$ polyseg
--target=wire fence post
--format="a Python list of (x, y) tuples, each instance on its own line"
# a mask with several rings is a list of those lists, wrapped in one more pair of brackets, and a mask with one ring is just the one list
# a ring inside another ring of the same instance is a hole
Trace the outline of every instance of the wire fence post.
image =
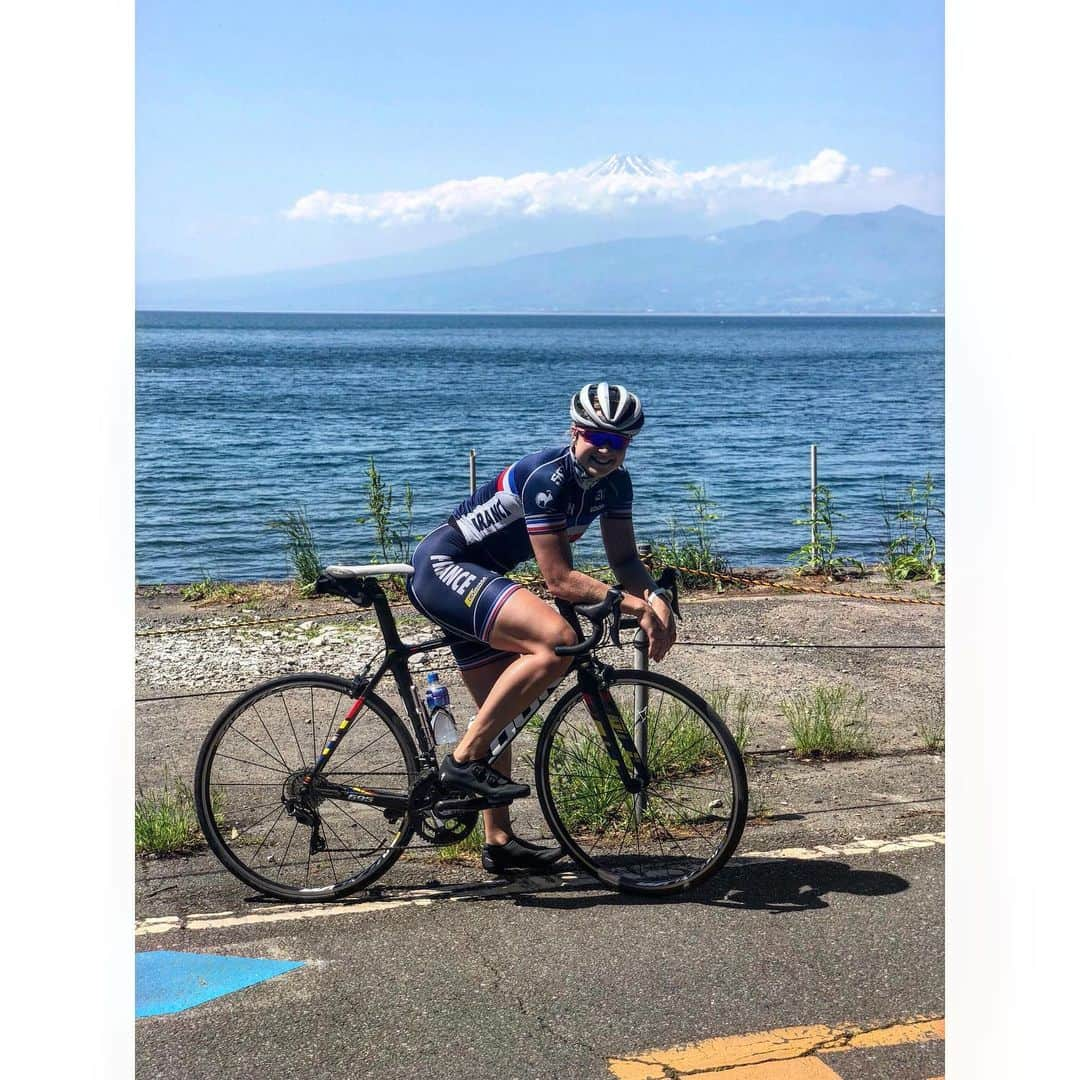
[(476, 490), (476, 452), (474, 448), (469, 451), (469, 474), (470, 494), (474, 494)]
[[(648, 744), (647, 715), (649, 696), (647, 687), (637, 683), (634, 692), (634, 721), (633, 736), (636, 749), (642, 761), (647, 762)], [(644, 631), (639, 627), (635, 633), (633, 641), (633, 667), (635, 671), (647, 672), (649, 668), (648, 651), (648, 640)], [(647, 793), (642, 791), (634, 795), (634, 810), (636, 823), (639, 827), (647, 805)], [(644, 565), (651, 571), (652, 555), (651, 546), (647, 543), (638, 544), (638, 555)]]
[(817, 444), (811, 444), (810, 449), (810, 520), (811, 542), (811, 568), (817, 570), (819, 562), (819, 557), (817, 533), (817, 497), (816, 493), (817, 487)]

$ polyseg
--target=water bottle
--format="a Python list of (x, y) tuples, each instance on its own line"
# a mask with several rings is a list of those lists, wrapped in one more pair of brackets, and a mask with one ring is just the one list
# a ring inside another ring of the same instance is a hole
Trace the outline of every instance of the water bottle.
[(436, 743), (441, 746), (450, 746), (458, 741), (458, 733), (453, 715), (449, 708), (450, 697), (448, 688), (440, 683), (438, 672), (430, 672), (427, 677), (427, 687), (425, 698), (433, 729)]

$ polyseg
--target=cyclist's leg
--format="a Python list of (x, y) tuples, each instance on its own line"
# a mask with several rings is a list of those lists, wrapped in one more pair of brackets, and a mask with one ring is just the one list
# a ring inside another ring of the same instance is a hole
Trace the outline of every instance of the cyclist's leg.
[[(412, 557), (415, 570), (407, 585), (410, 599), (419, 610), (448, 631), (453, 639), (452, 650), (462, 674), (491, 666), (493, 676), (478, 677), (478, 686), (484, 694), (476, 717), (452, 754), (459, 763), (487, 758), (491, 743), (508, 722), (533, 702), (546, 688), (559, 681), (572, 661), (554, 654), (556, 645), (575, 643), (577, 637), (567, 622), (545, 602), (492, 569), (468, 561), (469, 551), (459, 533), (447, 525), (426, 536)], [(507, 664), (507, 655), (518, 658)]]
[[(480, 667), (462, 668), (459, 673), (478, 708), (482, 707), (494, 684), (507, 668), (519, 660), (516, 655), (502, 654)], [(513, 836), (509, 806), (504, 806), (482, 812), (485, 840), (488, 844), (503, 844)], [(511, 777), (512, 746), (508, 745), (494, 763), (494, 767), (507, 777)]]
[(519, 653), (517, 660), (505, 666), (491, 682), (475, 719), (454, 751), (454, 758), (460, 762), (486, 758), (491, 743), (507, 723), (533, 702), (546, 689), (559, 681), (570, 666), (571, 658), (555, 655), (554, 648), (559, 645), (571, 645), (577, 641), (574, 631), (562, 617), (538, 597), (524, 589), (518, 588), (501, 602), (483, 639), (489, 646), (504, 653)]

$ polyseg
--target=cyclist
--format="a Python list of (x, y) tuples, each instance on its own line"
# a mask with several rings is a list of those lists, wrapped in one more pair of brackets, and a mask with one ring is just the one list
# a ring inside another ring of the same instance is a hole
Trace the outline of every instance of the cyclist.
[[(490, 769), (486, 764), (492, 743), (509, 722), (564, 676), (572, 660), (554, 653), (555, 646), (576, 644), (576, 634), (565, 619), (537, 596), (502, 575), (534, 556), (550, 594), (575, 605), (603, 601), (610, 586), (573, 569), (571, 546), (599, 516), (606, 556), (625, 595), (622, 612), (638, 619), (648, 638), (650, 658), (661, 661), (675, 641), (675, 625), (667, 594), (658, 587), (638, 557), (632, 520), (632, 484), (623, 463), (632, 438), (641, 430), (645, 418), (639, 398), (622, 386), (602, 382), (587, 384), (570, 399), (570, 443), (521, 457), (461, 503), (447, 522), (428, 534), (415, 549), (408, 593), (417, 609), (450, 633), (453, 655), (478, 711), (457, 745), (441, 764), (439, 777), (446, 785), (505, 803), (530, 793), (527, 785), (511, 783), (509, 746)], [(485, 870), (545, 869), (562, 856), (561, 850), (544, 848), (514, 836), (507, 805), (484, 811), (485, 844), (482, 857)]]

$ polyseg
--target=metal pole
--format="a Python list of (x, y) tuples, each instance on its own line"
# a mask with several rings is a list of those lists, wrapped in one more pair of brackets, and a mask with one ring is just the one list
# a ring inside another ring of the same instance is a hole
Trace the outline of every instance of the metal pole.
[(476, 452), (474, 448), (469, 451), (469, 472), (470, 494), (476, 493)]
[[(647, 763), (648, 743), (647, 716), (649, 697), (648, 688), (639, 684), (635, 686), (634, 697), (634, 721), (633, 736), (636, 749), (643, 762)], [(635, 671), (649, 671), (648, 648), (648, 640), (644, 631), (639, 628), (636, 632), (633, 641), (633, 667)], [(634, 807), (636, 824), (640, 825), (642, 818), (647, 807), (647, 793), (643, 791), (635, 794)], [(651, 561), (651, 545), (641, 543), (638, 547), (639, 558), (648, 566)]]
[(818, 552), (817, 527), (816, 492), (817, 486), (817, 444), (810, 444), (810, 519), (811, 541), (811, 568), (816, 569), (819, 563)]

